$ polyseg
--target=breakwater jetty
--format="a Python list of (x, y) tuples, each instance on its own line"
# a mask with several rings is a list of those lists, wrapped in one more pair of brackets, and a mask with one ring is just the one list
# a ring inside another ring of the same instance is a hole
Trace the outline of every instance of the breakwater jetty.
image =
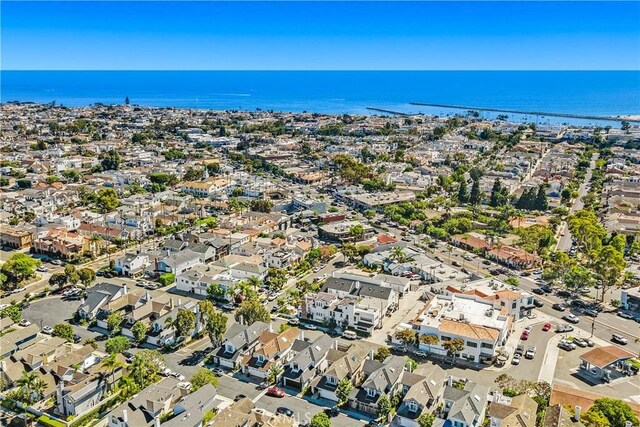
[(525, 111), (506, 109), (487, 108), (466, 106), (439, 104), (433, 103), (413, 102), (409, 102), (410, 105), (434, 107), (465, 110), (469, 110), (516, 114), (536, 116), (561, 117), (578, 119), (582, 119), (604, 121), (611, 121), (620, 122), (625, 120), (631, 123), (640, 123), (640, 120), (635, 118), (629, 118), (622, 116), (610, 116), (588, 115), (561, 113), (540, 112), (532, 111)]
[(385, 109), (378, 108), (374, 107), (366, 107), (367, 111), (368, 110), (385, 113), (388, 114), (403, 116), (408, 116), (411, 114), (396, 111)]

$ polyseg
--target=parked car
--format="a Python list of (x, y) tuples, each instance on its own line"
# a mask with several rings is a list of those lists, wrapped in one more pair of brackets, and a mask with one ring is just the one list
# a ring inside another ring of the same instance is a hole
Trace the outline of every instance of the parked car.
[(571, 323), (575, 324), (579, 323), (579, 317), (573, 314), (568, 314), (564, 316), (561, 318)]
[(587, 303), (583, 301), (578, 299), (575, 299), (571, 301), (571, 305), (572, 307), (581, 308), (586, 308), (588, 304)]
[(284, 415), (288, 417), (292, 417), (294, 414), (294, 413), (290, 408), (284, 407), (278, 407), (276, 410), (276, 414), (279, 415)]
[(19, 325), (25, 327), (31, 325), (31, 322), (25, 319), (21, 319), (19, 323)]
[(421, 351), (414, 351), (413, 354), (418, 357), (427, 357), (427, 354), (425, 352)]
[(591, 309), (586, 309), (581, 312), (585, 315), (592, 317), (597, 317), (599, 313), (598, 312), (597, 310)]
[(525, 354), (525, 358), (530, 359), (534, 359), (536, 352), (536, 347), (534, 346), (530, 346)]
[(530, 325), (529, 325), (525, 327), (523, 331), (529, 333), (533, 330), (533, 327)]
[(353, 331), (347, 330), (342, 333), (342, 337), (346, 339), (353, 340), (354, 340), (357, 338), (357, 334)]
[(453, 261), (452, 264), (453, 266), (458, 267), (462, 267), (461, 263), (457, 261)]
[(522, 340), (527, 340), (529, 337), (529, 333), (525, 331), (523, 331), (520, 338)]
[(267, 389), (266, 394), (269, 396), (280, 398), (284, 397), (285, 396), (285, 392), (281, 389), (277, 388), (279, 387), (272, 386)]
[(491, 265), (491, 262), (488, 260), (484, 260), (483, 259), (482, 264), (487, 265)]
[(634, 319), (634, 316), (628, 312), (620, 311), (616, 314), (620, 317), (626, 319)]
[(560, 290), (556, 292), (556, 295), (562, 298), (569, 298), (572, 296), (571, 292), (564, 290)]
[(225, 371), (220, 368), (213, 368), (212, 371), (216, 376), (220, 377), (224, 375), (225, 375)]
[(552, 307), (553, 309), (559, 311), (565, 311), (566, 309), (566, 305), (561, 303), (556, 303), (552, 305)]
[(267, 388), (268, 386), (269, 385), (265, 382), (262, 382), (256, 386), (256, 389), (261, 390), (263, 390)]
[(545, 332), (550, 330), (552, 326), (551, 323), (548, 322), (544, 324), (542, 328), (542, 331), (546, 331)]
[(626, 338), (621, 335), (617, 334), (612, 334), (612, 336), (611, 341), (622, 345), (626, 345), (628, 342)]
[(514, 355), (516, 354), (520, 356), (522, 356), (524, 353), (524, 346), (521, 344), (519, 344), (516, 348)]
[(229, 303), (222, 305), (222, 307), (225, 310), (233, 310), (235, 309), (235, 305), (231, 303)]
[(323, 411), (330, 417), (337, 417), (340, 413), (339, 408), (336, 406), (334, 406), (330, 408), (327, 408)]
[(296, 326), (300, 324), (300, 322), (298, 318), (288, 319), (288, 324), (293, 325), (291, 326)]
[(570, 341), (562, 339), (558, 344), (558, 347), (565, 350), (566, 351), (571, 351), (575, 349), (576, 347), (576, 345)]
[(48, 270), (48, 268), (44, 266), (38, 266), (37, 269), (37, 271), (42, 272), (47, 272)]
[(519, 353), (515, 353), (512, 358), (511, 364), (512, 363), (514, 365), (519, 365), (521, 359), (521, 355)]
[(586, 348), (588, 345), (586, 341), (581, 338), (574, 338), (573, 343), (574, 343), (578, 346), (582, 348)]
[(539, 288), (536, 288), (532, 289), (532, 292), (538, 295), (544, 295), (545, 293), (543, 289)]
[(571, 332), (574, 330), (573, 326), (572, 326), (568, 324), (561, 324), (557, 326), (556, 331), (556, 332), (561, 333), (567, 332)]
[(51, 264), (56, 265), (62, 265), (62, 261), (61, 261), (57, 259), (54, 259), (50, 261)]
[(234, 397), (234, 402), (236, 402), (242, 399), (246, 398), (246, 395), (242, 394), (239, 394)]
[(49, 335), (53, 333), (53, 328), (50, 326), (44, 326), (42, 330), (42, 332)]
[(544, 303), (543, 303), (537, 299), (534, 298), (533, 303), (535, 307), (540, 308), (544, 306)]

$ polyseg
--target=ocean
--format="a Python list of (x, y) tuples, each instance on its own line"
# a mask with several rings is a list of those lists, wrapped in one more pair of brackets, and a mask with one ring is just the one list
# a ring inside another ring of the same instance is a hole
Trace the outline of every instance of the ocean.
[[(443, 116), (464, 112), (456, 109), (411, 105), (412, 102), (488, 108), (604, 116), (640, 115), (640, 73), (635, 71), (2, 71), (0, 101), (5, 102), (13, 101), (52, 102), (69, 106), (87, 106), (95, 103), (122, 104), (127, 96), (133, 105), (224, 110), (267, 110), (340, 114), (373, 114), (367, 107), (410, 113), (423, 113)], [(512, 121), (591, 124), (595, 120), (560, 118), (507, 114)], [(482, 117), (493, 118), (499, 113), (481, 112)]]

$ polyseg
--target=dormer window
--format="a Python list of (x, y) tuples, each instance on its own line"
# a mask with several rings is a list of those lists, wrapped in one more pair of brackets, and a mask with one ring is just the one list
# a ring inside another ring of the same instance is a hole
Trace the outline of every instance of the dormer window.
[(337, 379), (335, 377), (331, 376), (327, 376), (327, 378), (326, 380), (328, 384), (332, 384), (333, 385), (337, 384)]
[(367, 396), (370, 397), (375, 397), (376, 393), (377, 392), (373, 389), (366, 388)]
[(408, 404), (408, 408), (410, 412), (412, 412), (416, 413), (418, 410), (418, 406), (415, 401), (410, 401)]

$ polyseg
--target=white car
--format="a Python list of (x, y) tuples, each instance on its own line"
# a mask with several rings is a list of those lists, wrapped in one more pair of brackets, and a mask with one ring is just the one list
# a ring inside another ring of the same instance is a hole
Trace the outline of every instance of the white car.
[(24, 287), (20, 287), (13, 290), (12, 293), (17, 293), (25, 291), (27, 288), (23, 286)]
[(521, 358), (520, 354), (519, 353), (515, 353), (513, 356), (511, 364), (512, 363), (514, 365), (519, 365)]
[(523, 331), (529, 333), (533, 330), (533, 327), (530, 325), (529, 325), (525, 327)]
[(8, 305), (10, 304), (0, 304), (0, 310), (2, 310), (10, 306)]
[(37, 271), (42, 272), (48, 272), (48, 268), (44, 266), (39, 266), (38, 268), (37, 266)]
[(43, 333), (51, 335), (53, 332), (53, 328), (50, 326), (44, 326), (42, 330)]
[(629, 313), (620, 311), (622, 312), (618, 312), (618, 316), (625, 319), (632, 319), (635, 317)]
[(25, 319), (22, 319), (19, 323), (20, 326), (25, 327), (30, 326), (31, 324), (31, 322)]

